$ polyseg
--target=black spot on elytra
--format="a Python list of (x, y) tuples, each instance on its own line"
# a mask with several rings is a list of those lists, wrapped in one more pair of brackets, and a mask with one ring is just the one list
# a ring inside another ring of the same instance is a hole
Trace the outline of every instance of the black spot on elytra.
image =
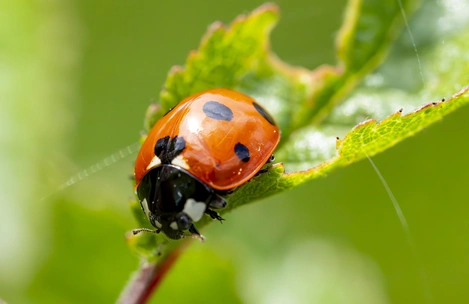
[(232, 110), (228, 107), (218, 102), (214, 101), (207, 101), (203, 106), (203, 110), (205, 114), (209, 117), (213, 119), (220, 120), (231, 121), (233, 118), (233, 114)]
[(244, 162), (248, 162), (250, 159), (250, 153), (248, 148), (244, 145), (240, 143), (237, 143), (234, 148), (234, 151), (237, 156), (240, 160)]
[(186, 145), (184, 138), (176, 136), (171, 140), (169, 136), (165, 136), (167, 137), (160, 138), (157, 142), (154, 149), (155, 154), (160, 160), (162, 164), (171, 164), (172, 160), (178, 156), (185, 149)]
[(164, 137), (159, 139), (158, 140), (154, 148), (154, 151), (155, 155), (159, 157), (161, 155), (168, 145), (170, 137), (168, 136)]
[(258, 113), (266, 119), (271, 125), (276, 126), (276, 124), (273, 118), (262, 106), (255, 102), (253, 104)]

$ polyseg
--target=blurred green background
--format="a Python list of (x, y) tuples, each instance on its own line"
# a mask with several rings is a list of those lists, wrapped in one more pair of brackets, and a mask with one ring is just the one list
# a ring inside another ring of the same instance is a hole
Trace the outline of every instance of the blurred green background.
[[(136, 227), (127, 205), (133, 194), (129, 178), (135, 154), (65, 189), (60, 187), (70, 176), (138, 140), (147, 106), (156, 99), (169, 69), (173, 64), (183, 64), (189, 51), (195, 48), (208, 25), (217, 19), (229, 23), (236, 15), (256, 8), (262, 1), (142, 1), (38, 0), (24, 1), (2, 0), (0, 6), (0, 297), (10, 303), (107, 303), (115, 301), (139, 261), (125, 245), (124, 232)], [(419, 254), (417, 258), (412, 253), (388, 196), (369, 163), (363, 161), (280, 195), (246, 206), (227, 215), (224, 225), (212, 224), (204, 232), (208, 242), (193, 244), (177, 263), (153, 298), (152, 303), (207, 303), (223, 301), (227, 303), (426, 303), (465, 303), (469, 301), (469, 208), (466, 189), (469, 178), (468, 107), (374, 158), (406, 215)], [(310, 68), (335, 63), (334, 39), (342, 19), (345, 0), (279, 0), (282, 17), (272, 36), (273, 50), (289, 63)], [(417, 16), (427, 29), (411, 25), (421, 55), (435, 43), (444, 43), (444, 38), (431, 39), (428, 28), (445, 26), (451, 28), (468, 8), (464, 1), (444, 1), (455, 5), (451, 10), (441, 2), (428, 0)], [(412, 58), (403, 70), (393, 70), (397, 80), (403, 74), (419, 86), (420, 74), (406, 30), (393, 52), (393, 58)], [(414, 90), (407, 82), (390, 81), (396, 89)], [(430, 63), (422, 60), (423, 74)], [(444, 96), (432, 96), (430, 102)]]

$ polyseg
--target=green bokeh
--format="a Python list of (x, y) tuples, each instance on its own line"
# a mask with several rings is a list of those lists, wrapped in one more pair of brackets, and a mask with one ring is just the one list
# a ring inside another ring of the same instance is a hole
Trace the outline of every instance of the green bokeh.
[[(135, 226), (127, 204), (133, 193), (129, 177), (133, 161), (131, 156), (63, 190), (57, 187), (69, 176), (137, 140), (143, 127), (143, 116), (151, 100), (156, 99), (170, 66), (184, 62), (189, 51), (196, 48), (207, 26), (216, 19), (228, 23), (237, 15), (257, 7), (262, 1), (203, 1), (197, 2), (143, 1), (36, 1), (33, 7), (29, 1), (19, 1), (10, 7), (12, 24), (23, 26), (0, 32), (8, 41), (0, 58), (10, 70), (27, 73), (11, 79), (17, 83), (12, 94), (1, 96), (0, 105), (9, 104), (3, 111), (14, 122), (2, 120), (0, 164), (14, 164), (16, 170), (2, 172), (0, 280), (0, 297), (10, 303), (106, 303), (115, 301), (138, 262), (125, 245), (124, 233)], [(469, 207), (465, 188), (469, 179), (468, 142), (465, 138), (469, 131), (467, 107), (374, 158), (406, 214), (419, 256), (414, 257), (387, 195), (369, 163), (363, 161), (287, 192), (229, 213), (223, 225), (213, 224), (204, 232), (208, 242), (194, 244), (183, 256), (161, 286), (153, 303), (204, 303), (215, 302), (273, 303), (277, 302), (318, 303), (423, 303), (428, 290), (434, 303), (463, 303), (468, 301), (469, 251), (467, 216)], [(279, 1), (282, 18), (273, 33), (273, 50), (288, 62), (312, 68), (324, 63), (335, 64), (333, 41), (341, 22), (345, 1), (297, 1)], [(410, 46), (410, 54), (394, 54), (393, 58), (413, 58), (399, 69), (384, 69), (384, 75), (402, 73), (404, 80), (393, 83), (393, 87), (414, 90), (419, 86), (420, 74)], [(427, 31), (415, 29), (416, 45), (424, 50), (429, 41)], [(438, 14), (428, 8), (422, 13), (429, 25), (438, 26)], [(0, 89), (9, 84), (4, 78), (0, 78)], [(400, 43), (409, 43), (405, 31)], [(429, 63), (422, 61), (423, 73)], [(49, 25), (48, 32), (38, 25)], [(443, 96), (430, 96), (431, 101)]]

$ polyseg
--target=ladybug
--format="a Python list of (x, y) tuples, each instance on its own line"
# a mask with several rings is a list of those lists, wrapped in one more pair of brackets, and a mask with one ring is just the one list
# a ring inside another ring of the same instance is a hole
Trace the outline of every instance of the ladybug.
[(144, 231), (157, 233), (162, 232), (171, 239), (179, 239), (185, 237), (185, 230), (195, 236), (202, 237), (194, 224), (206, 214), (213, 219), (224, 220), (214, 209), (222, 209), (228, 204), (222, 195), (245, 183), (258, 173), (266, 163), (273, 160), (272, 154), (280, 139), (280, 130), (271, 115), (251, 97), (235, 91), (221, 88), (201, 92), (184, 99), (167, 113), (154, 125), (143, 144), (136, 160), (134, 173), (136, 184), (135, 189), (143, 211), (156, 230), (144, 229), (135, 229), (134, 234)]

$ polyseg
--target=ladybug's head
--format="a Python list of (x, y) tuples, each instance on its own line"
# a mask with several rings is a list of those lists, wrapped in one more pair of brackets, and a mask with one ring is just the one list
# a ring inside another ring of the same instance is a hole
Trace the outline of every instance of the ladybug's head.
[[(178, 239), (183, 238), (187, 230), (193, 234), (199, 235), (199, 234), (193, 223), (199, 221), (207, 210), (208, 205), (216, 195), (213, 189), (200, 181), (188, 172), (176, 166), (164, 164), (150, 170), (144, 177), (137, 188), (137, 193), (143, 210), (152, 225), (157, 228), (154, 232), (162, 232), (171, 239)], [(144, 229), (142, 230), (136, 230), (133, 232), (145, 231), (149, 230)]]

